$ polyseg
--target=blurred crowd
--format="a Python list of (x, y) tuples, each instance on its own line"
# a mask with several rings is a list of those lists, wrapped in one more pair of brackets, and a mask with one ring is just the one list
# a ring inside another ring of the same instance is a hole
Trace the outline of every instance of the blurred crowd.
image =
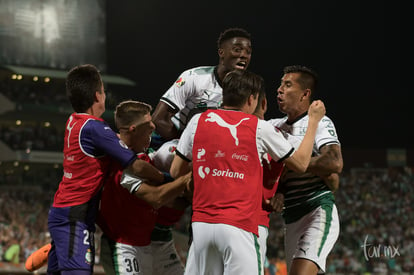
[(361, 269), (375, 274), (397, 274), (405, 272), (410, 275), (414, 270), (414, 214), (413, 210), (414, 194), (414, 179), (411, 168), (390, 168), (386, 170), (378, 169), (354, 169), (352, 173), (342, 175), (341, 186), (337, 193), (336, 198), (341, 220), (341, 234), (329, 261), (328, 271), (333, 274), (341, 272), (348, 275)]
[(61, 152), (63, 149), (63, 143), (64, 131), (60, 130), (53, 126), (46, 126), (39, 123), (35, 125), (2, 125), (0, 128), (0, 140), (7, 144), (11, 148), (14, 150), (37, 150), (54, 151)]
[(8, 184), (2, 183), (0, 187), (0, 257), (7, 262), (16, 263), (24, 262), (31, 253), (50, 241), (47, 226), (47, 218), (48, 210), (53, 192), (48, 192), (36, 186), (18, 185), (12, 183)]
[[(342, 173), (339, 190), (335, 193), (336, 203), (340, 217), (341, 231), (337, 242), (327, 261), (327, 274), (413, 274), (414, 268), (414, 214), (412, 210), (414, 199), (414, 177), (410, 168), (391, 168), (385, 169), (365, 168), (355, 169)], [(283, 257), (283, 221), (280, 215), (273, 215), (271, 221), (271, 230), (268, 241), (269, 250), (268, 257)]]
[[(6, 97), (9, 100), (16, 103), (16, 109), (20, 110), (28, 107), (32, 109), (34, 107), (40, 110), (45, 110), (52, 111), (56, 113), (73, 112), (65, 92), (65, 84), (63, 80), (54, 79), (49, 82), (27, 80), (21, 81), (10, 79), (6, 79), (0, 82), (0, 93)], [(107, 87), (105, 91), (106, 93), (106, 108), (109, 110), (114, 110), (116, 106), (123, 98), (113, 91), (111, 87)]]
[[(327, 267), (327, 274), (411, 274), (414, 269), (414, 213), (413, 209), (414, 195), (414, 178), (411, 169), (395, 168), (384, 169), (364, 168), (355, 168), (342, 174), (340, 188), (335, 194), (341, 222), (341, 233), (333, 251), (328, 258)], [(10, 176), (0, 175), (0, 259), (23, 263), (28, 255), (49, 241), (49, 237), (47, 229), (47, 213), (59, 180), (59, 172), (54, 172), (54, 180), (50, 174), (47, 175), (49, 184), (32, 182), (20, 179), (18, 175)], [(272, 214), (268, 242), (268, 263), (266, 263), (268, 274), (277, 274), (276, 267), (284, 264), (283, 240), (283, 220), (279, 214)], [(187, 211), (180, 222), (176, 224), (175, 230), (182, 235), (188, 235), (188, 227), (190, 223), (190, 211)], [(187, 250), (186, 238), (177, 240), (177, 249), (185, 262)], [(99, 242), (99, 237), (94, 238)]]

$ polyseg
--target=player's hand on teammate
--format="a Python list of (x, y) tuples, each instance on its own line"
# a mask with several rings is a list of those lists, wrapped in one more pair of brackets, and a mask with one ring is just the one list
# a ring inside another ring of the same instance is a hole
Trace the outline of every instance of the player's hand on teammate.
[(180, 178), (185, 186), (184, 194), (186, 192), (193, 192), (194, 184), (193, 182), (192, 171), (191, 171), (186, 174), (180, 177)]
[(194, 184), (192, 172), (189, 172), (188, 174), (189, 178), (189, 182), (188, 180), (186, 191), (192, 193), (193, 193), (194, 188)]
[(319, 122), (326, 113), (326, 109), (324, 103), (320, 100), (314, 100), (309, 107), (308, 111), (309, 119), (311, 119), (315, 120)]
[(325, 183), (330, 189), (333, 193), (334, 192), (339, 188), (339, 184), (340, 180), (339, 179), (339, 174), (335, 173), (333, 173), (327, 176), (322, 177)]
[(272, 207), (273, 211), (278, 212), (278, 213), (282, 212), (284, 205), (284, 195), (281, 193), (275, 193), (275, 194), (270, 200), (270, 204)]
[(186, 187), (183, 193), (183, 196), (188, 202), (192, 202), (192, 199), (194, 187), (194, 183), (192, 175), (192, 174), (191, 170), (190, 172), (183, 176), (186, 177)]

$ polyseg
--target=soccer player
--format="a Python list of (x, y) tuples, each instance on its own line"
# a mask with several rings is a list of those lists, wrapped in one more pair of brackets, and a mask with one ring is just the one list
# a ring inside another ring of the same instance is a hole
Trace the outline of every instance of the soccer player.
[[(284, 167), (284, 163), (274, 161), (267, 153), (262, 161), (263, 173), (263, 184), (262, 207), (259, 211), (259, 231), (258, 242), (260, 246), (260, 251), (262, 267), (263, 269), (266, 261), (267, 242), (269, 231), (270, 214), (275, 211), (280, 212), (282, 211), (283, 203), (283, 197), (280, 197), (280, 194), (277, 194), (275, 199), (275, 194), (278, 187), (278, 182)], [(258, 98), (258, 103), (254, 113), (259, 119), (263, 120), (267, 109), (267, 101), (265, 92), (260, 91)], [(278, 209), (273, 209), (271, 203), (271, 199), (276, 200), (280, 199), (282, 203), (278, 205)]]
[[(320, 101), (313, 102), (309, 109), (310, 118), (305, 138), (296, 152), (288, 141), (268, 123), (252, 115), (258, 102), (258, 94), (264, 87), (264, 80), (259, 76), (249, 71), (232, 71), (223, 79), (223, 109), (210, 110), (194, 115), (181, 136), (170, 171), (172, 176), (179, 176), (192, 169), (194, 181), (192, 228), (193, 238), (191, 245), (193, 252), (192, 260), (197, 274), (258, 274), (262, 273), (260, 254), (257, 243), (258, 227), (258, 214), (262, 201), (262, 166), (261, 161), (267, 152), (274, 160), (282, 162), (288, 167), (298, 172), (306, 170), (310, 160), (312, 147), (317, 125), (325, 112), (324, 104)], [(189, 274), (186, 267), (185, 274)], [(192, 162), (192, 168), (188, 165)]]
[[(182, 194), (191, 181), (191, 173), (178, 178), (174, 181), (160, 185), (155, 184), (150, 181), (123, 172), (122, 167), (113, 166), (109, 181), (104, 185), (97, 223), (103, 232), (101, 246), (101, 260), (106, 274), (154, 274), (152, 267), (152, 258), (151, 237), (157, 218), (160, 207), (174, 200), (177, 196)], [(142, 159), (152, 163), (149, 156), (145, 153), (150, 144), (151, 134), (155, 127), (151, 119), (151, 106), (142, 102), (128, 100), (121, 102), (115, 109), (115, 123), (120, 135), (121, 140)]]
[(118, 163), (121, 167), (144, 178), (151, 178), (158, 182), (162, 182), (165, 176), (151, 165), (137, 158), (136, 154), (124, 146), (114, 131), (100, 118), (105, 110), (105, 95), (104, 86), (99, 72), (95, 66), (88, 64), (74, 67), (69, 72), (66, 79), (66, 89), (69, 100), (74, 110), (67, 120), (65, 133), (63, 155), (63, 177), (55, 194), (53, 203), (49, 211), (48, 226), (52, 241), (52, 245), (48, 257), (48, 274), (71, 274), (84, 275), (93, 273), (95, 253), (94, 242), (95, 222), (101, 189), (114, 163)]
[[(127, 183), (128, 189), (124, 188), (120, 183), (123, 172), (121, 166), (114, 163), (111, 173), (103, 188), (97, 223), (103, 231), (101, 247), (101, 259), (106, 274), (126, 274), (140, 270), (144, 274), (152, 274), (152, 254), (150, 246), (151, 236), (157, 217), (157, 209), (182, 193), (191, 179), (190, 174), (185, 177), (181, 177), (175, 181), (158, 186), (151, 186), (149, 180), (135, 178)], [(151, 121), (150, 112), (152, 108), (147, 104), (135, 101), (125, 101), (118, 105), (115, 114), (115, 120), (119, 130), (122, 142), (135, 152), (140, 152), (144, 152), (149, 145), (151, 133), (155, 127)], [(47, 262), (47, 255), (50, 249), (50, 243), (32, 254), (27, 260), (26, 269), (33, 272)], [(142, 153), (137, 156), (148, 161), (148, 156)], [(130, 194), (132, 188), (134, 196)]]
[[(190, 205), (190, 201), (184, 196), (178, 197), (172, 202), (158, 209), (157, 221), (151, 235), (151, 244), (153, 259), (153, 275), (182, 275), (184, 272), (184, 265), (181, 260), (175, 247), (175, 243), (173, 237), (173, 226), (180, 220), (184, 213), (186, 208)], [(172, 161), (175, 155), (175, 151), (178, 143), (178, 139), (174, 139), (164, 143), (159, 149), (152, 154), (150, 156), (155, 166), (165, 172), (169, 172)]]
[[(313, 156), (307, 170), (299, 173), (287, 167), (287, 171), (280, 180), (279, 187), (284, 195), (284, 208), (283, 216), (286, 224), (285, 237), (285, 246), (286, 258), (289, 274), (315, 274), (325, 272), (326, 259), (333, 247), (339, 235), (339, 220), (334, 198), (332, 191), (338, 188), (339, 179), (338, 174), (342, 171), (343, 163), (340, 145), (334, 124), (330, 118), (324, 116), (318, 125), (317, 133), (313, 142)], [(308, 110), (315, 95), (317, 84), (317, 76), (314, 71), (304, 66), (285, 66), (280, 86), (277, 90), (277, 101), (280, 111), (286, 114), (284, 118), (268, 120), (271, 124), (280, 129), (288, 140), (297, 148), (304, 137), (310, 118)]]
[[(233, 70), (246, 70), (249, 65), (252, 51), (251, 36), (246, 30), (239, 28), (230, 28), (223, 31), (220, 35), (217, 42), (219, 61), (217, 66), (201, 66), (184, 71), (173, 84), (164, 94), (161, 98), (153, 114), (153, 120), (156, 126), (156, 133), (153, 142), (158, 141), (161, 143), (174, 138), (178, 138), (192, 116), (196, 113), (204, 111), (210, 108), (216, 109), (222, 104), (222, 81), (226, 74)], [(155, 144), (151, 147), (157, 148)]]

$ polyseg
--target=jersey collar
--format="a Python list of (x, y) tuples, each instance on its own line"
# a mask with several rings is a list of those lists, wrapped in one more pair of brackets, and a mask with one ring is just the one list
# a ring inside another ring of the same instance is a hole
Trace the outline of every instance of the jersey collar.
[(307, 110), (306, 112), (299, 116), (295, 119), (292, 121), (287, 120), (286, 123), (286, 124), (291, 125), (292, 125), (296, 122), (303, 118), (304, 117), (308, 114)]

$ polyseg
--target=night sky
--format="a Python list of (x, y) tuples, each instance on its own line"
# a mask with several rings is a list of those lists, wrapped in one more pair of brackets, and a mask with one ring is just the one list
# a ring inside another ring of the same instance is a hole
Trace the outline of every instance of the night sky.
[(410, 128), (408, 109), (409, 95), (402, 68), (400, 9), (399, 1), (375, 1), (371, 5), (361, 1), (251, 1), (163, 1), (159, 0), (143, 1), (121, 1), (107, 1), (107, 64), (109, 73), (122, 75), (136, 81), (137, 86), (132, 99), (144, 101), (155, 107), (160, 97), (184, 70), (201, 65), (216, 65), (218, 61), (216, 41), (221, 31), (229, 27), (243, 27), (252, 34), (253, 53), (249, 69), (263, 76), (266, 82), (269, 107), (266, 118), (283, 116), (277, 109), (275, 92), (280, 82), (283, 67), (287, 65), (300, 64), (311, 67), (319, 73), (320, 83), (317, 97), (325, 102), (328, 116), (334, 120), (343, 148), (412, 148), (413, 132)]

